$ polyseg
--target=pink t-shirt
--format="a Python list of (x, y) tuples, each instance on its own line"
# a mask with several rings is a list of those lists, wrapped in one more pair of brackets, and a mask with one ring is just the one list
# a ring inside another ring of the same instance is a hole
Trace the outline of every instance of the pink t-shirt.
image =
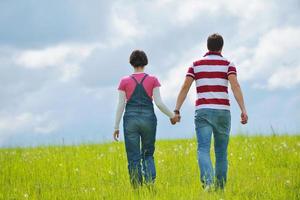
[[(135, 87), (136, 87), (136, 83), (130, 76), (126, 76), (121, 79), (118, 89), (124, 91), (126, 94), (126, 99), (129, 100), (134, 91)], [(160, 86), (160, 84), (158, 80), (155, 76), (149, 75), (148, 75), (145, 80), (144, 79), (143, 85), (149, 97), (152, 98), (153, 94), (153, 89)], [(132, 74), (137, 81), (140, 82), (145, 75), (145, 73), (136, 73)]]

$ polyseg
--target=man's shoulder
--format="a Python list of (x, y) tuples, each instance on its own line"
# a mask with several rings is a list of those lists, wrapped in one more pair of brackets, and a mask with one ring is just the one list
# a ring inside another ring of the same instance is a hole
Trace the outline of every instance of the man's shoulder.
[(229, 65), (231, 62), (227, 59), (225, 57), (217, 56), (207, 56), (203, 57), (199, 59), (194, 61), (192, 65), (193, 67), (201, 65)]

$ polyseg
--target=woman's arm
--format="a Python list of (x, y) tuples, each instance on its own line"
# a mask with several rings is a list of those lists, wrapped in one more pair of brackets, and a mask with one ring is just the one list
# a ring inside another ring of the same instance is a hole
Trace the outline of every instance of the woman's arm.
[(175, 117), (175, 114), (169, 110), (165, 104), (163, 102), (161, 98), (160, 91), (159, 87), (155, 87), (153, 90), (153, 97), (155, 104), (159, 109), (162, 112), (170, 118), (170, 119)]
[(119, 130), (119, 126), (121, 119), (121, 118), (123, 114), (126, 103), (126, 95), (124, 91), (119, 90), (119, 96), (117, 108), (115, 118), (115, 124), (114, 128), (115, 130)]
[(119, 90), (119, 97), (116, 113), (115, 120), (115, 124), (114, 128), (115, 130), (113, 134), (114, 140), (117, 141), (118, 141), (119, 135), (119, 126), (121, 119), (121, 118), (123, 114), (126, 103), (126, 95), (124, 91)]

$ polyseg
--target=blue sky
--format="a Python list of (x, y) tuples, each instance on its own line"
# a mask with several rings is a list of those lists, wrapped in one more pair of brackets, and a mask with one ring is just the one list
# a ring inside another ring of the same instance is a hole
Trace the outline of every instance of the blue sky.
[[(110, 141), (113, 129), (117, 98), (117, 87), (120, 78), (130, 73), (132, 69), (128, 63), (128, 57), (133, 49), (143, 49), (147, 53), (150, 62), (146, 69), (148, 73), (156, 75), (162, 84), (162, 96), (168, 106), (173, 109), (178, 92), (188, 66), (206, 52), (206, 38), (210, 33), (217, 32), (223, 35), (225, 42), (223, 55), (236, 64), (241, 85), (243, 89), (250, 119), (248, 125), (242, 126), (239, 122), (239, 108), (232, 98), (232, 134), (242, 133), (253, 134), (271, 134), (273, 129), (276, 133), (300, 134), (300, 59), (299, 55), (300, 49), (300, 2), (296, 0), (281, 1), (277, 0), (258, 1), (225, 0), (199, 1), (193, 0), (181, 1), (164, 0), (142, 1), (56, 0), (48, 1), (42, 0), (14, 1), (0, 1), (0, 146), (28, 146), (46, 144), (97, 142)], [(157, 110), (158, 124), (157, 138), (171, 138), (194, 137), (194, 127), (193, 123), (195, 90), (194, 85), (182, 110), (182, 122), (174, 127), (170, 125), (167, 118)]]

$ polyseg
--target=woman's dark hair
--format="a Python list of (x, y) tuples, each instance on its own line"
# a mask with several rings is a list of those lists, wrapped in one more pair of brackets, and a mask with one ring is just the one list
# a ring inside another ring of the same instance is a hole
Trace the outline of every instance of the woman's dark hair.
[(223, 40), (222, 36), (219, 34), (215, 33), (211, 35), (210, 35), (207, 40), (207, 47), (209, 51), (218, 51), (222, 50), (224, 41)]
[(132, 66), (135, 67), (143, 67), (147, 65), (148, 63), (148, 59), (144, 51), (140, 50), (135, 50), (131, 53), (129, 61)]

